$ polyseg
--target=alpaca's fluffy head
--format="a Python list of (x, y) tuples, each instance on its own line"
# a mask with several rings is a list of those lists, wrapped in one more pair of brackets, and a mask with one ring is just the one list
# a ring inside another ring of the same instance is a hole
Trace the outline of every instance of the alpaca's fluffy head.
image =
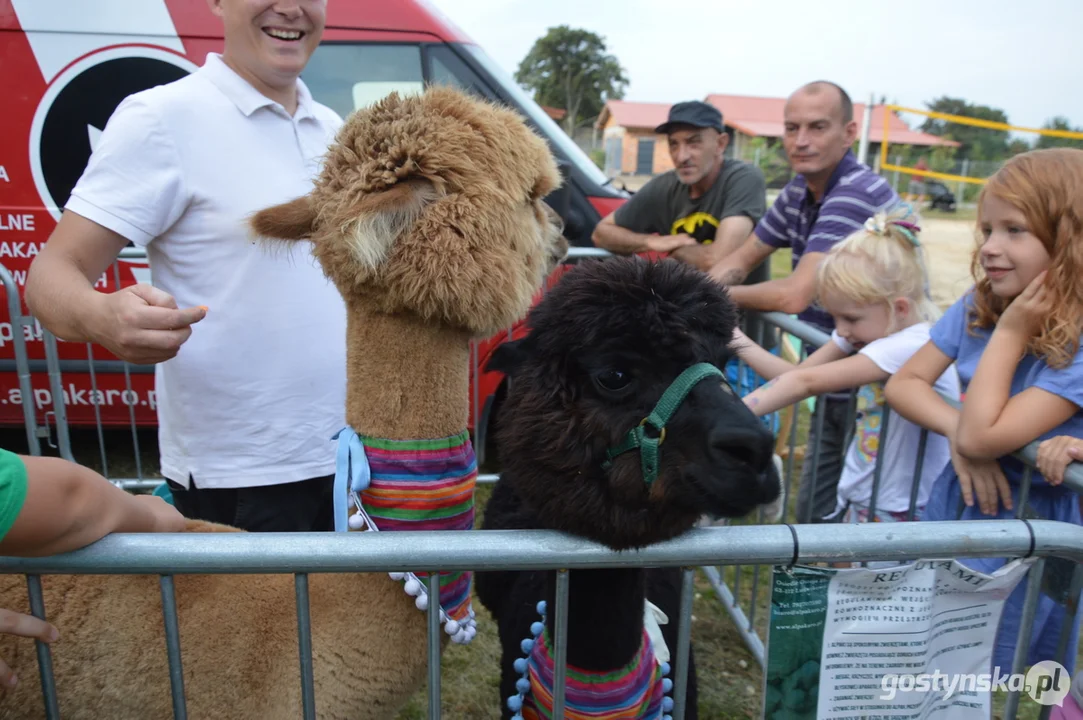
[(583, 263), (565, 274), (528, 317), (529, 334), (522, 340), (500, 346), (488, 366), (510, 375), (509, 391), (500, 411), (497, 434), (504, 482), (508, 482), (543, 526), (586, 537), (618, 549), (642, 546), (684, 533), (703, 515), (738, 517), (779, 496), (778, 480), (769, 470), (774, 438), (721, 377), (713, 376), (697, 383), (667, 425), (657, 479), (649, 485), (643, 480), (639, 451), (624, 452), (606, 469), (607, 449), (617, 447), (626, 433), (648, 415), (673, 381), (692, 364), (709, 363), (722, 370), (738, 315), (724, 288), (699, 271), (671, 259), (656, 264), (634, 257)]
[(567, 251), (558, 216), (541, 200), (561, 184), (557, 166), (545, 142), (514, 112), (446, 87), (434, 87), (423, 94), (401, 97), (396, 93), (348, 117), (328, 152), (312, 193), (288, 203), (263, 210), (250, 219), (254, 233), (268, 239), (313, 241), (315, 255), (348, 304), (359, 301), (375, 312), (408, 314), (484, 336), (510, 325), (524, 315), (547, 274)]

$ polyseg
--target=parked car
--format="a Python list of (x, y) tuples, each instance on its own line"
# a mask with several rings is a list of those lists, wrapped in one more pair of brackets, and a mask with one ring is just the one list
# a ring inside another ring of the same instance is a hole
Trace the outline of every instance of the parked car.
[[(0, 57), (4, 58), (0, 95), (5, 98), (5, 131), (0, 139), (0, 263), (11, 272), (21, 296), (28, 267), (50, 235), (103, 127), (119, 103), (129, 94), (178, 79), (202, 66), (207, 53), (223, 51), (222, 27), (205, 0), (49, 0), (0, 0)], [(315, 98), (344, 116), (394, 91), (414, 92), (433, 82), (451, 85), (515, 109), (547, 140), (567, 181), (546, 200), (563, 218), (566, 235), (573, 246), (591, 246), (591, 234), (598, 221), (628, 199), (628, 194), (615, 186), (558, 125), (475, 42), (423, 0), (354, 0), (329, 3), (326, 33), (302, 76)], [(92, 361), (84, 344), (59, 343), (67, 420), (71, 426), (156, 426), (153, 366), (126, 366), (101, 346), (92, 346)], [(23, 401), (33, 402), (38, 424), (50, 408), (40, 327), (12, 327), (5, 304), (0, 311), (0, 425), (23, 425)], [(499, 373), (472, 373), (470, 428), (482, 459), (489, 420), (504, 378)], [(132, 250), (96, 284), (102, 292), (152, 280), (144, 252)], [(26, 336), (35, 391), (33, 399), (20, 397), (11, 337), (14, 330)], [(477, 344), (476, 365), (482, 367), (496, 346), (523, 333), (517, 326)]]

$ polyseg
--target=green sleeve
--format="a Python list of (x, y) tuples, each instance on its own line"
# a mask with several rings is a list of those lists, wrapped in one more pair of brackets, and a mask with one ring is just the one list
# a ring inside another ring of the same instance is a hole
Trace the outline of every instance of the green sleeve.
[(22, 459), (16, 454), (0, 448), (0, 541), (4, 538), (13, 525), (23, 507), (27, 494), (27, 471)]
[(617, 209), (613, 218), (616, 225), (634, 232), (648, 234), (652, 233), (665, 234), (671, 233), (669, 227), (663, 227), (664, 223), (659, 219), (664, 213), (666, 200), (663, 185), (664, 176), (657, 176), (649, 181), (638, 191)]
[(721, 215), (717, 218), (720, 222), (727, 217), (744, 215), (750, 218), (755, 226), (766, 212), (766, 189), (764, 176), (758, 168), (752, 165), (743, 164), (731, 176), (723, 189), (724, 199), (724, 205)]

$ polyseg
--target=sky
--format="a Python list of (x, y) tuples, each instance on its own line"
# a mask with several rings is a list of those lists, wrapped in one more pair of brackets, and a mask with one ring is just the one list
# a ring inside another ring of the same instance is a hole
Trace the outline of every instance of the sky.
[[(550, 27), (565, 24), (599, 33), (627, 72), (626, 100), (670, 103), (714, 93), (784, 97), (806, 81), (828, 78), (844, 87), (856, 102), (868, 102), (870, 94), (904, 106), (926, 109), (926, 103), (944, 95), (1003, 109), (1014, 126), (1038, 127), (1055, 115), (1067, 116), (1073, 127), (1083, 126), (1083, 10), (1081, 0), (839, 0), (702, 0), (698, 3), (651, 0), (428, 0), (512, 74), (533, 43)], [(906, 119), (914, 126), (922, 119), (912, 115)]]

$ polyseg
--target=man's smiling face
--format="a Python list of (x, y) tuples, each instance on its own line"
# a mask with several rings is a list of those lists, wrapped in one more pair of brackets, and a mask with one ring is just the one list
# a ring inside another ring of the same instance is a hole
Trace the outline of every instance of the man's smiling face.
[(250, 74), (272, 87), (279, 87), (292, 82), (298, 77), (321, 40), (326, 20), (327, 0), (208, 0), (213, 12), (223, 19), (227, 54)]

